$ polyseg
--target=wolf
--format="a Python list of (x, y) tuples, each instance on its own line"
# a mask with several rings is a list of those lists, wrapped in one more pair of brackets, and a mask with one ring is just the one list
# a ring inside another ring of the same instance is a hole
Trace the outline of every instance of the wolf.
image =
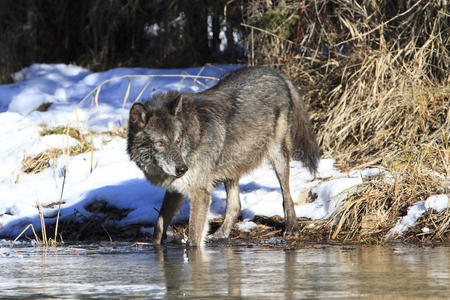
[(313, 174), (317, 169), (320, 152), (304, 103), (298, 90), (293, 83), (285, 74), (268, 67), (245, 67), (227, 74), (213, 87), (199, 93), (189, 93), (171, 92), (157, 95), (142, 103), (137, 102), (133, 104), (129, 112), (127, 150), (130, 158), (143, 172), (150, 183), (165, 188), (166, 191), (154, 229), (153, 244), (160, 244), (166, 236), (167, 227), (178, 213), (184, 200), (188, 198), (190, 202), (190, 210), (187, 245), (198, 246), (202, 245), (208, 228), (207, 223), (212, 191), (217, 184), (224, 183), (227, 196), (224, 221), (211, 238), (227, 238), (240, 213), (239, 178), (257, 167), (265, 160), (270, 162), (277, 176), (282, 192), (285, 221), (284, 236), (294, 236), (298, 234), (298, 225), (289, 186), (289, 164), (291, 159), (300, 160)]

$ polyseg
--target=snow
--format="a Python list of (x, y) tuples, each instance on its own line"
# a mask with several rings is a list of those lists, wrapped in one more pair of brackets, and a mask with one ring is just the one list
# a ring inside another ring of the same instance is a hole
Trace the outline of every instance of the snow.
[(433, 195), (428, 197), (424, 205), (426, 209), (434, 209), (439, 212), (449, 207), (449, 199), (448, 195), (440, 194), (438, 195)]
[[(0, 238), (14, 238), (29, 224), (40, 230), (37, 202), (44, 206), (53, 204), (53, 208), (44, 208), (47, 223), (54, 222), (58, 202), (62, 200), (61, 219), (88, 217), (92, 214), (85, 207), (95, 201), (105, 201), (108, 205), (131, 210), (127, 217), (115, 222), (119, 226), (138, 224), (143, 232), (151, 233), (165, 190), (149, 184), (139, 169), (129, 159), (126, 153), (126, 140), (120, 137), (100, 133), (119, 128), (127, 121), (128, 111), (134, 100), (142, 93), (141, 100), (154, 94), (174, 90), (197, 92), (213, 85), (218, 81), (212, 78), (192, 79), (185, 75), (197, 75), (218, 78), (239, 66), (208, 66), (201, 68), (163, 70), (136, 68), (119, 68), (97, 73), (72, 65), (54, 64), (35, 64), (13, 75), (16, 83), (0, 85), (0, 157), (2, 164), (0, 171)], [(322, 159), (315, 179), (299, 162), (292, 162), (290, 184), (294, 203), (307, 190), (318, 196), (312, 203), (297, 202), (295, 208), (297, 216), (317, 220), (331, 217), (345, 200), (347, 194), (359, 186), (365, 178), (383, 175), (384, 171), (380, 169), (366, 169), (343, 174), (334, 168), (332, 159)], [(250, 220), (256, 215), (283, 216), (282, 196), (276, 176), (269, 165), (265, 164), (240, 180), (241, 214), (244, 221), (240, 226), (244, 232), (256, 226)], [(79, 129), (83, 132), (101, 132), (92, 135), (92, 141), (95, 151), (73, 156), (63, 155), (49, 161), (50, 166), (38, 174), (26, 174), (21, 170), (23, 158), (54, 149), (66, 149), (80, 144), (77, 140), (64, 134), (40, 136), (43, 127), (52, 128), (57, 126), (68, 126)], [(412, 207), (396, 232), (400, 232), (409, 226), (427, 209), (433, 208), (438, 210), (448, 206), (448, 196), (438, 195)], [(225, 188), (221, 185), (214, 190), (209, 218), (223, 216), (225, 209)], [(189, 215), (189, 204), (186, 200), (175, 221), (187, 220)], [(35, 111), (43, 103), (53, 103), (47, 111)], [(97, 102), (92, 99), (97, 95), (91, 91), (102, 83)], [(122, 101), (129, 87), (127, 102)]]
[[(405, 231), (410, 227), (414, 225), (417, 220), (429, 209), (433, 209), (439, 212), (449, 207), (449, 196), (444, 194), (443, 194), (429, 196), (425, 201), (418, 201), (412, 206), (408, 208), (407, 215), (403, 217), (399, 220), (395, 226), (388, 234), (387, 238), (392, 238), (401, 234)], [(429, 232), (429, 229), (423, 229), (424, 233)]]
[(245, 220), (241, 223), (237, 224), (238, 229), (242, 232), (249, 232), (256, 227), (257, 227), (257, 224), (253, 222), (248, 220)]

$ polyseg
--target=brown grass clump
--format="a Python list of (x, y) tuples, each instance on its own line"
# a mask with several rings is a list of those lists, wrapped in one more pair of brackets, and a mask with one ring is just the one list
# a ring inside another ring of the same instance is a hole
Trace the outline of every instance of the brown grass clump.
[(59, 157), (64, 152), (60, 149), (49, 149), (51, 150), (46, 150), (36, 155), (30, 156), (25, 157), (22, 162), (22, 166), (21, 171), (28, 174), (34, 174), (39, 173), (46, 169), (46, 168), (50, 167), (50, 161), (52, 161)]
[(69, 136), (77, 140), (79, 143), (78, 145), (61, 149), (49, 149), (42, 152), (36, 155), (28, 156), (23, 159), (21, 171), (28, 174), (35, 174), (41, 172), (50, 166), (50, 162), (53, 161), (62, 155), (65, 154), (72, 156), (78, 155), (84, 153), (95, 150), (93, 148), (92, 142), (87, 139), (87, 135), (83, 134), (78, 130), (73, 128), (61, 126), (54, 128), (48, 128), (44, 126), (40, 134), (42, 136), (56, 134), (61, 134)]
[[(449, 209), (439, 212), (439, 213), (433, 210), (427, 212), (422, 215), (422, 217), (417, 220), (416, 225), (411, 228), (409, 228), (405, 234), (406, 240), (419, 241), (426, 241), (433, 240), (448, 241), (450, 238), (450, 214)], [(424, 230), (426, 227), (426, 231)]]
[(363, 242), (371, 242), (379, 243), (385, 240), (389, 231), (396, 225), (398, 219), (406, 215), (409, 207), (417, 201), (425, 200), (429, 195), (438, 192), (432, 189), (433, 185), (421, 184), (417, 184), (409, 179), (393, 178), (394, 182), (380, 181), (382, 179), (372, 180), (363, 184), (357, 192), (349, 196), (342, 206), (327, 223), (331, 229), (330, 234), (330, 239), (347, 241), (356, 240)]
[(64, 149), (52, 149), (46, 150), (36, 155), (30, 156), (25, 157), (22, 162), (22, 166), (21, 171), (28, 174), (35, 174), (41, 172), (50, 166), (50, 162), (53, 161), (62, 155), (67, 153), (71, 156), (73, 156), (88, 152), (93, 151), (91, 142), (86, 142), (86, 143)]
[[(420, 162), (414, 161), (419, 157), (425, 157), (424, 154), (406, 158), (402, 168), (398, 168), (402, 172), (392, 172), (393, 176), (387, 176), (371, 178), (362, 184), (356, 192), (350, 195), (343, 205), (328, 222), (328, 227), (331, 227), (330, 238), (340, 240), (356, 240), (364, 242), (382, 242), (389, 237), (388, 233), (396, 224), (399, 219), (407, 214), (408, 208), (417, 202), (426, 200), (430, 195), (439, 194), (450, 194), (450, 187), (447, 182), (430, 170), (429, 172), (425, 172)], [(410, 231), (404, 235), (408, 240), (415, 241), (443, 240), (448, 241), (450, 213), (450, 208), (437, 214), (427, 211), (428, 218), (416, 222), (416, 226), (434, 228), (424, 237), (422, 231)]]
[(49, 128), (45, 125), (43, 125), (40, 135), (43, 136), (55, 134), (63, 135), (67, 135), (81, 142), (85, 141), (85, 137), (78, 129), (69, 127), (70, 126), (58, 126), (53, 128)]

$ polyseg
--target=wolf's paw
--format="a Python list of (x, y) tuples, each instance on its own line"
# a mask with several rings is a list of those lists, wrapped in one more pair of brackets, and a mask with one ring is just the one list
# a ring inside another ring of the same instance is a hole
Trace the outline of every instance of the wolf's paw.
[(300, 237), (300, 231), (298, 227), (296, 226), (292, 227), (287, 227), (283, 234), (283, 237), (287, 239), (295, 239), (299, 237)]
[(209, 242), (218, 242), (227, 241), (228, 239), (228, 237), (224, 236), (208, 235), (206, 239)]
[(224, 233), (220, 231), (217, 231), (213, 234), (209, 235), (206, 237), (207, 241), (214, 242), (221, 242), (226, 241), (228, 240), (228, 236), (224, 234)]
[(186, 247), (189, 248), (195, 248), (203, 246), (201, 242), (197, 242), (190, 239), (187, 239), (186, 242)]

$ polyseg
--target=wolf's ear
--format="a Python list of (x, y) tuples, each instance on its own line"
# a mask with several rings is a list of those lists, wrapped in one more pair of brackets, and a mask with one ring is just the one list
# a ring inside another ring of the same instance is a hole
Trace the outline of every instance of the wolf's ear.
[(177, 115), (182, 109), (183, 95), (179, 95), (173, 102), (171, 106), (170, 111), (172, 115), (177, 116)]
[(130, 110), (129, 119), (130, 124), (137, 125), (135, 126), (141, 127), (139, 128), (144, 127), (147, 121), (147, 110), (143, 104), (139, 103), (134, 103), (131, 108)]

